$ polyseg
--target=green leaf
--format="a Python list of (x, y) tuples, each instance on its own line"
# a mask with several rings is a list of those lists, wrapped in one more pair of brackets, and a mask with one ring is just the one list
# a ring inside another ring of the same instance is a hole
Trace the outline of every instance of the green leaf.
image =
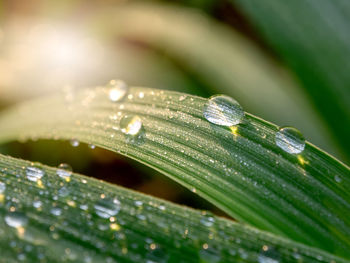
[(316, 249), (292, 242), (275, 236), (216, 216), (177, 205), (77, 174), (65, 173), (66, 177), (62, 177), (62, 170), (0, 155), (0, 215), (0, 249), (2, 262), (111, 262), (262, 262), (349, 262)]
[[(25, 103), (3, 112), (0, 118), (0, 141), (31, 138), (75, 139), (111, 150), (133, 158), (161, 172), (205, 198), (238, 220), (268, 231), (308, 244), (345, 257), (349, 257), (350, 237), (350, 196), (347, 190), (350, 186), (349, 168), (325, 153), (308, 143), (301, 154), (295, 155), (285, 152), (274, 143), (277, 127), (247, 113), (243, 122), (238, 126), (229, 128), (215, 125), (204, 119), (202, 111), (207, 99), (175, 92), (141, 88), (131, 88), (121, 101), (113, 102), (109, 100), (109, 89), (102, 88), (90, 89), (70, 94), (61, 94)], [(125, 116), (139, 116), (143, 124), (142, 132), (137, 136), (131, 137), (121, 133), (120, 120)]]
[(349, 67), (350, 42), (347, 36), (350, 25), (350, 5), (348, 0), (336, 0), (332, 1), (326, 0), (299, 0), (283, 2), (279, 1), (244, 0), (231, 1), (238, 4), (248, 16), (266, 39), (281, 57), (296, 73), (319, 111), (327, 121), (337, 141), (349, 159), (350, 155), (350, 141), (348, 137), (350, 133), (350, 107), (349, 103), (350, 93), (349, 85), (350, 81)]

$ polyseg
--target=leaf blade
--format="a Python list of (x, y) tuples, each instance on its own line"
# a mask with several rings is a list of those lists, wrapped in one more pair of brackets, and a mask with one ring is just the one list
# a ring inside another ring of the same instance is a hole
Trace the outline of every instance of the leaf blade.
[[(128, 262), (154, 260), (158, 262), (198, 262), (198, 260), (219, 262), (229, 262), (236, 259), (242, 262), (256, 262), (260, 257), (269, 255), (265, 250), (272, 252), (273, 258), (287, 262), (297, 262), (302, 259), (308, 262), (349, 262), (317, 249), (308, 247), (225, 219), (174, 204), (77, 174), (72, 174), (68, 182), (57, 176), (57, 169), (26, 161), (0, 155), (0, 168), (1, 180), (6, 184), (6, 190), (1, 193), (6, 196), (6, 205), (3, 198), (0, 207), (1, 218), (0, 229), (4, 234), (0, 236), (0, 249), (6, 262), (15, 262), (20, 258), (30, 262), (37, 262), (38, 258), (52, 262), (59, 262), (73, 260), (77, 262), (97, 261), (120, 262)], [(117, 197), (120, 202), (120, 210), (114, 217), (102, 218), (97, 215), (94, 207), (101, 199), (102, 194), (104, 199)], [(2, 220), (15, 210), (29, 221), (21, 227), (10, 227)], [(34, 166), (46, 174), (40, 179), (41, 183), (26, 180), (26, 168)], [(70, 193), (63, 194), (62, 188)], [(202, 221), (210, 217), (213, 219), (208, 221)], [(10, 244), (16, 241), (16, 247)], [(32, 203), (41, 202), (40, 206)], [(51, 209), (56, 209), (54, 214)]]
[[(239, 220), (268, 231), (327, 250), (336, 254), (348, 256), (350, 225), (348, 214), (350, 197), (346, 189), (350, 186), (349, 168), (308, 143), (303, 153), (297, 156), (288, 154), (275, 145), (274, 136), (278, 127), (246, 113), (246, 120), (234, 130), (209, 124), (201, 115), (206, 99), (170, 91), (160, 91), (142, 88), (131, 88), (125, 100), (112, 104), (108, 99), (108, 90), (101, 88), (77, 92), (75, 100), (68, 105), (61, 95), (39, 100), (3, 113), (0, 119), (1, 130), (0, 141), (21, 137), (77, 139), (117, 152), (142, 162), (160, 171), (176, 181), (191, 189), (195, 189), (197, 193)], [(142, 118), (146, 135), (140, 143), (130, 143), (120, 130), (119, 121), (123, 114), (137, 114)], [(342, 182), (338, 183), (333, 179), (336, 175), (342, 177)]]

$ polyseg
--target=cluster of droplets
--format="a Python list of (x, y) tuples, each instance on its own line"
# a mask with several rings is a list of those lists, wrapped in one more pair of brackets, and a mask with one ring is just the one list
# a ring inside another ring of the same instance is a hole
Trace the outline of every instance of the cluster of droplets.
[[(137, 138), (141, 133), (143, 129), (143, 123), (141, 118), (137, 115), (125, 115), (120, 119), (119, 124), (121, 132), (126, 135), (129, 141), (133, 141), (129, 138)], [(111, 80), (107, 86), (108, 88), (108, 94), (110, 102), (119, 102), (124, 99), (128, 93), (128, 87), (126, 83), (120, 80)], [(138, 96), (141, 100), (145, 96), (143, 92), (139, 92)], [(130, 99), (134, 96), (132, 94), (128, 94), (128, 99)]]
[[(171, 224), (166, 220), (156, 214), (166, 211), (179, 219), (184, 215), (177, 214), (169, 207), (163, 203), (137, 199), (117, 198), (108, 192), (97, 196), (94, 189), (93, 193), (67, 202), (68, 206), (78, 208), (71, 212), (81, 211), (76, 219), (88, 229), (95, 228), (111, 236), (109, 245), (115, 243), (114, 249), (120, 251), (121, 255), (126, 255), (138, 262), (142, 261), (142, 256), (149, 261), (145, 262), (167, 262), (172, 259), (166, 246), (156, 239), (158, 235), (151, 235), (144, 240), (144, 244), (138, 242), (132, 243), (132, 239), (128, 240), (128, 235), (132, 235), (131, 228), (125, 216), (125, 209), (142, 225), (153, 230), (156, 224), (158, 233), (168, 233), (174, 231), (184, 234), (178, 237), (187, 241), (182, 241), (175, 237), (176, 248), (180, 248), (185, 242), (191, 242), (198, 248), (197, 255), (201, 262), (225, 262), (229, 259), (245, 262), (252, 259), (259, 263), (280, 263), (282, 259), (280, 252), (269, 245), (264, 245), (259, 253), (253, 253), (246, 249), (246, 240), (235, 237), (234, 232), (219, 231), (222, 221), (210, 213), (203, 211), (198, 217), (200, 224), (200, 231), (194, 226), (183, 224)], [(49, 237), (44, 237), (33, 229), (31, 224), (35, 219), (28, 214), (12, 209), (5, 214), (4, 221), (9, 228), (14, 230), (20, 239), (34, 245), (46, 243)], [(29, 202), (36, 211), (44, 211), (55, 218), (57, 222), (64, 222), (62, 226), (66, 227), (67, 221), (63, 219), (70, 215), (62, 203), (62, 199), (54, 202), (46, 209), (50, 202), (36, 196)], [(54, 223), (50, 228), (51, 238), (57, 240), (64, 238), (55, 227), (59, 228), (59, 223)], [(65, 251), (63, 258), (74, 259), (80, 254), (69, 246), (69, 250)], [(217, 238), (223, 239), (225, 244), (234, 242), (236, 244), (231, 248), (223, 247), (217, 242)], [(95, 246), (102, 250), (106, 245), (105, 240), (97, 240)], [(69, 165), (61, 164), (58, 168), (66, 171), (71, 169)], [(92, 205), (83, 202), (87, 197), (96, 200)], [(131, 254), (133, 250), (138, 251), (143, 248), (143, 256)], [(39, 169), (44, 170), (37, 165), (33, 164), (27, 167), (35, 167), (34, 171), (40, 174)], [(304, 258), (302, 254), (294, 253), (294, 257), (299, 260)], [(85, 262), (94, 262), (91, 256), (87, 254)], [(0, 183), (0, 192), (7, 188)], [(66, 175), (61, 176), (57, 173), (58, 178), (67, 179)], [(82, 186), (87, 184), (87, 180), (81, 180)], [(232, 229), (232, 225), (228, 224), (225, 229)], [(114, 262), (112, 257), (107, 262)], [(121, 206), (127, 203), (126, 208)], [(33, 174), (33, 169), (28, 170)], [(64, 183), (59, 179), (59, 184)], [(20, 255), (25, 256), (25, 251)], [(43, 179), (44, 174), (38, 181)], [(149, 227), (153, 224), (153, 228)]]
[[(203, 109), (203, 116), (210, 122), (217, 125), (225, 126), (229, 127), (234, 126), (240, 124), (243, 120), (245, 115), (242, 107), (237, 101), (230, 97), (223, 95), (216, 95), (209, 98)], [(302, 134), (296, 129), (292, 127), (281, 127), (275, 136), (275, 142), (278, 147), (287, 152), (292, 154), (296, 154), (300, 153), (304, 150), (305, 146), (305, 140)]]

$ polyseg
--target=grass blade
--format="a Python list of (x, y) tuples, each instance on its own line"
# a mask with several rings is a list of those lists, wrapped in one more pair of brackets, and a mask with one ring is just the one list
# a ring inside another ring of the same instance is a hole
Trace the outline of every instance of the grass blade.
[[(1, 194), (0, 199), (0, 229), (1, 233), (0, 240), (1, 262), (38, 262), (38, 260), (48, 262), (182, 262), (257, 262), (263, 259), (287, 262), (348, 262), (319, 250), (285, 240), (263, 232), (202, 212), (172, 204), (161, 200), (76, 174), (71, 174), (65, 178), (58, 177), (58, 169), (0, 155)], [(118, 213), (110, 207), (104, 210), (95, 205), (101, 205), (101, 200), (108, 202), (116, 197), (118, 201)], [(35, 167), (43, 176), (36, 181), (28, 180), (28, 169)], [(101, 212), (109, 212), (108, 216), (101, 217)]]
[[(331, 252), (338, 255), (349, 257), (350, 237), (350, 198), (348, 190), (350, 186), (349, 168), (308, 143), (302, 153), (298, 155), (288, 154), (274, 144), (277, 127), (247, 113), (243, 123), (236, 127), (226, 128), (211, 124), (203, 118), (202, 112), (207, 99), (174, 92), (140, 88), (130, 88), (124, 99), (118, 102), (111, 102), (108, 97), (110, 89), (98, 88), (78, 92), (69, 96), (62, 94), (29, 102), (3, 112), (0, 117), (1, 141), (30, 138), (78, 139), (83, 142), (90, 143), (126, 155), (160, 171), (181, 184), (191, 189), (240, 221)], [(123, 115), (137, 115), (142, 119), (143, 131), (137, 139), (127, 137), (121, 132), (120, 121)]]

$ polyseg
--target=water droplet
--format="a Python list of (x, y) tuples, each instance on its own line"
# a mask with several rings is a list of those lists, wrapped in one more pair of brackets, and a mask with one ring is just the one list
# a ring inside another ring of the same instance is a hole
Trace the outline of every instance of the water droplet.
[(102, 218), (109, 218), (119, 213), (120, 209), (120, 204), (119, 200), (115, 198), (116, 199), (101, 199), (95, 203), (94, 207), (95, 209), (96, 214)]
[(108, 94), (109, 94), (109, 98), (112, 102), (116, 102), (121, 100), (126, 94), (128, 91), (128, 87), (126, 83), (120, 80), (111, 80), (108, 85), (109, 89)]
[(337, 176), (336, 174), (334, 178), (337, 183), (338, 183), (342, 182), (342, 178), (338, 175)]
[(71, 177), (72, 172), (72, 168), (69, 164), (63, 163), (58, 166), (58, 171), (57, 169), (56, 174), (61, 178), (66, 180)]
[(23, 227), (28, 223), (28, 219), (24, 213), (20, 212), (9, 212), (5, 217), (5, 221), (7, 225), (14, 228)]
[(263, 246), (263, 250), (260, 253), (258, 257), (258, 262), (261, 263), (279, 263), (279, 260), (280, 256), (278, 252), (274, 248), (270, 248), (266, 246)]
[(287, 152), (292, 154), (296, 154), (300, 153), (304, 150), (305, 146), (305, 139), (301, 132), (295, 128), (291, 127), (281, 127), (275, 136), (275, 142), (278, 147)]
[(179, 97), (179, 101), (182, 101), (186, 99), (188, 97), (186, 95), (182, 95)]
[(209, 216), (207, 215), (203, 215), (201, 219), (200, 220), (201, 223), (205, 226), (210, 227), (214, 224), (215, 220), (214, 217)]
[(138, 207), (141, 207), (143, 204), (143, 202), (141, 201), (137, 200), (133, 203)]
[(239, 124), (243, 120), (244, 116), (244, 112), (242, 107), (237, 101), (230, 97), (223, 95), (216, 95), (211, 97), (210, 97), (204, 107), (203, 114), (206, 119), (210, 122), (218, 125), (227, 126), (231, 126)]
[(42, 206), (42, 202), (40, 200), (37, 200), (33, 201), (33, 207), (38, 209), (39, 208)]
[(55, 207), (50, 210), (51, 214), (55, 215), (56, 216), (60, 216), (62, 213), (62, 209), (57, 207)]
[(4, 193), (5, 189), (6, 191), (6, 187), (5, 183), (4, 183), (0, 181), (0, 194)]
[(120, 122), (120, 126), (121, 130), (124, 134), (129, 135), (135, 136), (135, 135), (139, 134), (142, 129), (143, 123), (142, 125), (142, 121), (140, 117), (136, 115), (134, 115), (126, 116), (128, 115), (124, 116), (123, 117)]
[(44, 176), (45, 172), (39, 168), (32, 166), (28, 166), (26, 169), (26, 173), (27, 179), (31, 181), (36, 182), (42, 178)]
[(72, 139), (71, 138), (70, 143), (73, 147), (77, 147), (81, 144), (80, 143), (77, 139)]
[(93, 144), (88, 144), (88, 147), (91, 149), (95, 149), (97, 147)]
[(78, 207), (80, 207), (80, 209), (86, 211), (88, 209), (88, 205), (84, 204), (82, 204)]

